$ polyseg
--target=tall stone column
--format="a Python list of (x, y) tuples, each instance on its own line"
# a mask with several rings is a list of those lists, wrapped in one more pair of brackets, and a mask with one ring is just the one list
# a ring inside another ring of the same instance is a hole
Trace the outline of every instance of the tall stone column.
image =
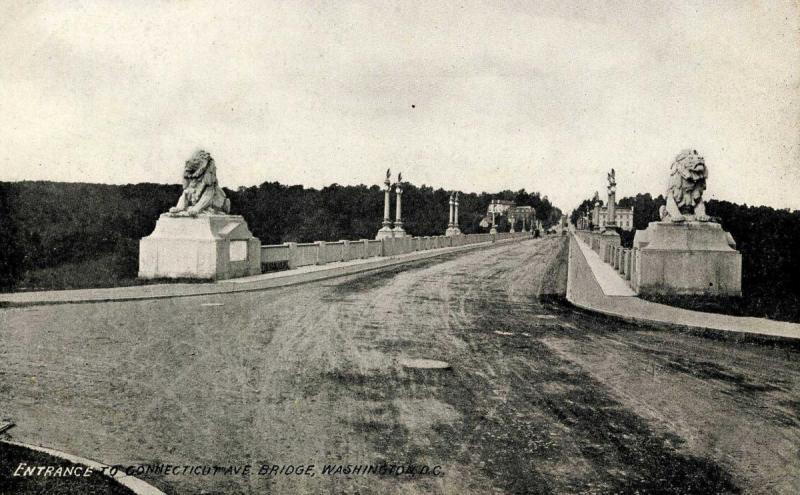
[(388, 226), (391, 224), (390, 217), (390, 188), (387, 183), (387, 187), (385, 188), (384, 201), (384, 215), (383, 226)]
[(509, 215), (510, 227), (510, 232), (513, 233), (515, 232), (515, 225), (516, 219), (515, 214), (511, 213), (513, 214)]
[(495, 211), (496, 209), (496, 205), (495, 200), (492, 200), (492, 206), (491, 204), (492, 212), (491, 210), (492, 216), (492, 225), (490, 231), (491, 234), (495, 234), (497, 233), (496, 226), (496, 215)]
[(608, 186), (607, 190), (608, 196), (607, 212), (605, 225), (613, 231), (616, 224), (616, 215), (615, 208), (616, 210), (615, 198), (616, 186), (615, 171), (613, 167), (608, 175)]
[(454, 194), (454, 207), (453, 230), (453, 235), (460, 235), (461, 231), (459, 225), (459, 194), (457, 190)]
[(608, 200), (605, 223), (602, 229), (603, 242), (608, 246), (621, 246), (621, 239), (616, 230), (616, 226), (615, 219), (616, 215), (615, 206), (615, 197), (616, 187), (615, 172), (613, 168), (608, 175), (609, 184), (607, 190)]
[(395, 226), (393, 230), (394, 237), (405, 237), (405, 232), (402, 226), (402, 188), (400, 180), (400, 176), (398, 176), (398, 181), (395, 188), (396, 196), (396, 211)]
[(450, 236), (455, 235), (454, 230), (455, 206), (455, 193), (451, 192), (449, 199), (449, 219), (448, 226), (445, 233), (446, 236)]
[(449, 199), (449, 219), (448, 228), (452, 228), (454, 224), (454, 208), (455, 204), (454, 195), (455, 194), (451, 193)]
[(393, 231), (391, 227), (390, 210), (390, 200), (391, 184), (389, 176), (389, 172), (387, 169), (387, 175), (384, 183), (385, 187), (384, 192), (384, 217), (382, 227), (378, 232), (376, 236), (377, 240), (393, 237)]
[(606, 220), (606, 227), (610, 227), (612, 228), (616, 226), (615, 217), (616, 214), (615, 209), (615, 191), (613, 188), (609, 188), (608, 195), (608, 202)]

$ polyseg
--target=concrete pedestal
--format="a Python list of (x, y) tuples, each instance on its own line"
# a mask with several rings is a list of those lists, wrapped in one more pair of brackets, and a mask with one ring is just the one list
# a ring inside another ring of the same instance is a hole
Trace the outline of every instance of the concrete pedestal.
[(402, 227), (403, 226), (398, 226), (393, 229), (393, 237), (396, 238), (401, 238), (406, 236), (407, 235), (405, 231)]
[(449, 236), (447, 237), (461, 235), (462, 233), (459, 227), (450, 227), (445, 231), (445, 236)]
[(729, 233), (725, 232), (717, 222), (651, 222), (645, 231), (637, 231), (634, 240), (634, 248), (638, 249), (633, 285), (635, 290), (641, 294), (741, 296), (741, 255), (735, 248), (735, 243)]
[(195, 278), (216, 280), (261, 274), (261, 242), (251, 234), (243, 217), (236, 215), (204, 215), (196, 217), (172, 217), (165, 214), (160, 217), (152, 234), (140, 240), (139, 278)]
[(603, 261), (611, 263), (612, 262), (611, 255), (611, 251), (610, 247), (613, 246), (617, 247), (621, 246), (621, 239), (618, 233), (612, 229), (604, 229), (599, 235), (599, 253)]
[(615, 230), (608, 229), (600, 232), (601, 238), (604, 242), (618, 246), (621, 245), (621, 239), (619, 235)]
[(392, 228), (387, 225), (384, 225), (377, 233), (375, 239), (377, 240), (381, 240), (385, 238), (393, 238), (394, 236), (394, 232)]

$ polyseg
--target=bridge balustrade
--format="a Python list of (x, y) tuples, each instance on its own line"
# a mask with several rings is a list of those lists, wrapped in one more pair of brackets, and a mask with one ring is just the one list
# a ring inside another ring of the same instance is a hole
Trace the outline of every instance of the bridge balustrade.
[(317, 263), (317, 254), (318, 246), (314, 243), (289, 243), (290, 253), (290, 257), (288, 261), (289, 268), (293, 268), (303, 266), (313, 265)]
[(261, 259), (262, 263), (271, 264), (275, 264), (289, 261), (289, 244), (283, 244), (281, 245), (263, 245), (261, 249)]
[(529, 232), (510, 233), (506, 232), (495, 234), (470, 234), (454, 236), (435, 236), (391, 238), (380, 240), (363, 239), (356, 241), (343, 240), (332, 242), (296, 243), (292, 242), (276, 245), (261, 245), (262, 264), (286, 263), (290, 269), (310, 265), (319, 265), (337, 262), (385, 256), (394, 256), (419, 251), (512, 239), (530, 238), (533, 234)]
[(365, 240), (366, 247), (366, 251), (365, 258), (376, 257), (381, 256), (383, 242), (379, 240)]
[(640, 250), (637, 248), (626, 248), (603, 241), (600, 234), (592, 232), (574, 232), (574, 235), (596, 252), (597, 252), (601, 259), (613, 267), (634, 291), (638, 293), (637, 274), (639, 270), (640, 258)]

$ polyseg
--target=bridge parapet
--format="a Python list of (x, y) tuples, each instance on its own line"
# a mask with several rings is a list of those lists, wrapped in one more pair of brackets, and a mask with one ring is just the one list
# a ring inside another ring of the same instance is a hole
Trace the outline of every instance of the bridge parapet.
[(319, 265), (337, 262), (380, 257), (388, 257), (406, 254), (416, 251), (433, 250), (482, 243), (516, 239), (520, 240), (533, 238), (533, 232), (512, 232), (493, 234), (470, 234), (454, 236), (389, 237), (378, 240), (363, 239), (359, 240), (342, 240), (334, 242), (295, 243), (291, 242), (282, 244), (261, 246), (262, 264), (286, 264), (289, 269), (312, 265)]

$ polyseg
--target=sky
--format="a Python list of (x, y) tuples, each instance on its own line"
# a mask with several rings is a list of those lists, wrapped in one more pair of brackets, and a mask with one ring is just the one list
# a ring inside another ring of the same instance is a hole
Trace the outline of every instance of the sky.
[(800, 210), (800, 3), (792, 1), (656, 1), (362, 2), (337, 0), (329, 2), (276, 1), (202, 2), (7, 2), (0, 5), (0, 181), (43, 180), (115, 183), (179, 183), (184, 161), (200, 147), (215, 156), (221, 185), (232, 188), (272, 181), (316, 187), (332, 184), (380, 184), (388, 167), (413, 183), (469, 192), (527, 189), (540, 192), (567, 213), (598, 189), (604, 198), (607, 170), (616, 169), (618, 198), (639, 192), (664, 193), (671, 160), (684, 148), (698, 149), (710, 169), (706, 197)]

